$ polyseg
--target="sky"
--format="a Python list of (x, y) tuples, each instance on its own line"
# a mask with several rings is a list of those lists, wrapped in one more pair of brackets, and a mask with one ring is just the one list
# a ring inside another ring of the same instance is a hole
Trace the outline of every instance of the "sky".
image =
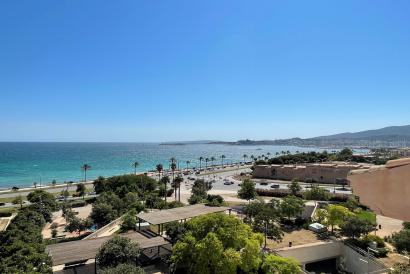
[(142, 142), (204, 140), (271, 139), (294, 137), (311, 137), (336, 133), (410, 124), (410, 1), (365, 0), (323, 1), (244, 1), (237, 0), (181, 1), (149, 1), (117, 0), (113, 1), (75, 0), (2, 0), (0, 4), (0, 141), (128, 141)]

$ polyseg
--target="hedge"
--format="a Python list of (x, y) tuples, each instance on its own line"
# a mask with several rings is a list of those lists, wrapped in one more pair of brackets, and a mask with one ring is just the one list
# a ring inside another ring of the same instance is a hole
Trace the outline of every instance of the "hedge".
[[(257, 188), (256, 191), (259, 196), (275, 197), (279, 197), (280, 198), (285, 197), (291, 195), (291, 191), (288, 189), (263, 189)], [(329, 193), (330, 198), (329, 201), (340, 202), (346, 202), (349, 198), (352, 195), (347, 194), (337, 193)], [(295, 196), (302, 198), (303, 198), (302, 193), (304, 192), (300, 192)]]

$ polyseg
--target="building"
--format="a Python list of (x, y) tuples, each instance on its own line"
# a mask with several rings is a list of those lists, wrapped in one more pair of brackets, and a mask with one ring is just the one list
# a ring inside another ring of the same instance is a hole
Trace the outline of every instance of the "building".
[(306, 181), (311, 180), (319, 183), (332, 184), (336, 183), (339, 179), (346, 179), (349, 172), (356, 169), (368, 169), (372, 166), (368, 164), (354, 164), (338, 162), (336, 163), (322, 163), (290, 165), (255, 165), (252, 177), (257, 178), (285, 180), (289, 181), (296, 178), (301, 181)]
[(390, 161), (385, 165), (363, 170), (363, 169), (351, 171), (348, 177), (354, 195), (358, 196), (360, 203), (365, 205), (372, 209), (375, 213), (400, 220), (410, 221), (410, 199), (410, 158), (405, 158), (401, 159)]

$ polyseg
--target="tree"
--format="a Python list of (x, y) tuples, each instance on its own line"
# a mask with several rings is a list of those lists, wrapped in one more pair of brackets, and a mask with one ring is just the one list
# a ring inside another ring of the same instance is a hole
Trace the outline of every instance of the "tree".
[(175, 191), (174, 196), (176, 201), (177, 195), (175, 185), (174, 179), (175, 180), (174, 174), (177, 167), (175, 158), (171, 158), (171, 162), (170, 167), (172, 171), (172, 183), (174, 186), (174, 193)]
[(137, 213), (136, 210), (130, 210), (129, 212), (125, 214), (122, 218), (121, 231), (125, 232), (131, 230), (135, 230), (137, 221), (136, 217)]
[(241, 187), (238, 191), (238, 197), (249, 201), (256, 198), (257, 195), (256, 190), (255, 183), (249, 179), (244, 179), (241, 185)]
[(327, 221), (328, 215), (328, 211), (325, 209), (318, 208), (315, 213), (315, 215), (313, 221), (324, 225), (328, 225)]
[(187, 231), (187, 229), (186, 224), (175, 221), (173, 222), (172, 222), (165, 224), (165, 229), (167, 236), (171, 239), (171, 243), (174, 244), (181, 240)]
[(157, 164), (156, 167), (156, 169), (158, 173), (159, 179), (158, 179), (160, 182), (161, 178), (161, 174), (163, 170), (163, 168), (162, 164)]
[(199, 168), (201, 171), (201, 164), (204, 159), (202, 156), (200, 157), (199, 158), (199, 162), (200, 166)]
[(250, 224), (255, 232), (264, 233), (266, 237), (278, 240), (282, 239), (283, 233), (278, 223), (280, 215), (281, 214), (278, 201), (273, 199), (268, 203), (264, 202), (264, 200), (257, 200), (250, 203), (244, 207), (244, 212), (246, 215), (245, 221)]
[(327, 210), (327, 224), (331, 226), (331, 230), (332, 234), (335, 226), (341, 225), (349, 215), (353, 215), (351, 213), (346, 207), (338, 205), (329, 205), (326, 210)]
[(257, 273), (258, 270), (262, 262), (262, 258), (260, 252), (260, 241), (259, 243), (257, 239), (248, 239), (241, 253), (241, 259), (240, 268), (246, 273)]
[(163, 183), (164, 187), (165, 194), (164, 195), (165, 203), (167, 200), (167, 185), (170, 181), (169, 177), (167, 176), (165, 176), (161, 178), (161, 183)]
[(81, 196), (82, 196), (84, 200), (84, 197), (86, 192), (86, 188), (84, 184), (83, 183), (79, 183), (78, 185), (77, 183), (77, 187), (76, 191), (80, 197)]
[(73, 232), (77, 231), (80, 236), (82, 230), (83, 232), (86, 228), (83, 221), (79, 218), (75, 216), (71, 218), (70, 217), (69, 222), (66, 226), (66, 230), (72, 233)]
[(139, 165), (140, 164), (136, 161), (135, 160), (132, 164), (132, 165), (134, 168), (134, 173), (136, 176), (137, 172), (137, 168)]
[(101, 227), (109, 223), (114, 220), (117, 216), (117, 212), (115, 211), (111, 205), (104, 203), (100, 202), (93, 205), (92, 211), (90, 215), (90, 216), (96, 224), (100, 227)]
[(186, 170), (188, 171), (189, 170), (189, 166), (190, 162), (188, 159), (186, 162)]
[(52, 186), (54, 186), (58, 183), (57, 182), (54, 178), (51, 183), (52, 183)]
[(227, 157), (225, 155), (221, 155), (221, 164), (222, 168), (224, 165), (224, 159)]
[(174, 186), (175, 196), (175, 201), (176, 199), (176, 189), (178, 189), (178, 201), (180, 201), (180, 193), (181, 185), (183, 181), (183, 177), (179, 175), (178, 175), (173, 182)]
[(191, 192), (191, 196), (188, 200), (189, 203), (191, 204), (195, 204), (203, 202), (203, 200), (207, 198), (207, 193), (212, 187), (212, 185), (210, 183), (206, 182), (202, 179), (197, 179), (192, 187)]
[(16, 204), (20, 205), (20, 208), (24, 207), (23, 206), (24, 200), (23, 202), (23, 198), (20, 194), (19, 196), (17, 196), (13, 199), (12, 203), (16, 205), (18, 205)]
[(208, 168), (208, 163), (210, 159), (209, 158), (205, 158), (205, 163), (206, 165), (205, 170), (209, 169)]
[(263, 240), (260, 234), (253, 233), (250, 227), (237, 218), (223, 214), (210, 214), (191, 219), (186, 224), (187, 231), (181, 240), (174, 245), (171, 260), (172, 263), (171, 268), (174, 273), (182, 273), (205, 274), (218, 273), (235, 274), (239, 268), (242, 273), (248, 273), (248, 269), (254, 269), (258, 270), (261, 262), (261, 256), (260, 247)]
[(84, 182), (88, 181), (87, 180), (87, 171), (91, 169), (91, 166), (87, 164), (82, 164), (84, 165), (80, 168), (84, 171)]
[(410, 230), (406, 229), (403, 229), (400, 231), (392, 234), (392, 241), (394, 246), (397, 250), (399, 252), (410, 252)]
[(211, 159), (211, 166), (214, 166), (214, 161), (216, 160), (215, 157), (212, 156)]
[(98, 273), (105, 274), (146, 274), (146, 272), (140, 267), (130, 264), (120, 264), (115, 267), (107, 268), (104, 269), (100, 272)]
[(28, 273), (32, 274), (47, 273), (51, 273), (51, 259), (45, 251), (45, 246), (42, 239), (41, 230), (45, 224), (45, 220), (42, 214), (30, 206), (19, 210), (19, 212), (16, 217), (11, 220), (7, 230), (1, 233), (0, 238), (0, 273)]
[(43, 190), (33, 190), (35, 191), (31, 192), (27, 195), (27, 199), (30, 203), (35, 204), (37, 204), (48, 208), (52, 211), (56, 211), (58, 208), (58, 204), (56, 201), (55, 197), (50, 193)]
[(355, 215), (350, 215), (352, 216), (347, 216), (344, 221), (340, 226), (341, 231), (342, 235), (346, 236), (350, 238), (358, 238), (363, 235), (366, 235), (375, 229), (375, 224), (371, 222), (372, 221), (366, 219), (362, 219)]
[(248, 155), (246, 154), (243, 155), (244, 163), (246, 163), (246, 158), (248, 158)]
[(292, 217), (296, 217), (299, 215), (303, 212), (304, 205), (304, 201), (302, 199), (295, 196), (288, 196), (284, 198), (280, 204), (280, 208), (282, 215), (286, 216), (289, 221)]
[(313, 186), (310, 190), (304, 192), (304, 198), (307, 200), (326, 201), (329, 200), (330, 196), (330, 194), (324, 189), (317, 186)]
[(103, 244), (99, 250), (96, 256), (96, 260), (99, 266), (103, 268), (110, 267), (115, 267), (121, 264), (135, 264), (139, 258), (140, 250), (137, 244), (133, 242), (127, 238), (118, 236), (114, 236), (114, 237)]
[(271, 255), (267, 255), (264, 259), (261, 267), (264, 273), (290, 274), (301, 273), (302, 271), (297, 261), (292, 258), (285, 258), (278, 256), (273, 255), (269, 254)]
[(291, 191), (292, 195), (296, 196), (302, 189), (297, 179), (293, 179), (291, 183), (291, 184), (288, 185), (289, 190)]

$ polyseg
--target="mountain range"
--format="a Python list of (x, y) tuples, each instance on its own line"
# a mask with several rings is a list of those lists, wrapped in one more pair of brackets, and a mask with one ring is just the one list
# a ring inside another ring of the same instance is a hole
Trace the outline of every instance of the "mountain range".
[(379, 129), (362, 131), (353, 133), (349, 132), (341, 133), (332, 135), (309, 138), (304, 139), (300, 138), (281, 139), (271, 140), (241, 140), (234, 142), (224, 142), (214, 141), (208, 143), (215, 144), (240, 145), (281, 145), (304, 146), (329, 147), (356, 147), (369, 148), (392, 147), (410, 147), (410, 125), (406, 125), (404, 126), (391, 126)]

